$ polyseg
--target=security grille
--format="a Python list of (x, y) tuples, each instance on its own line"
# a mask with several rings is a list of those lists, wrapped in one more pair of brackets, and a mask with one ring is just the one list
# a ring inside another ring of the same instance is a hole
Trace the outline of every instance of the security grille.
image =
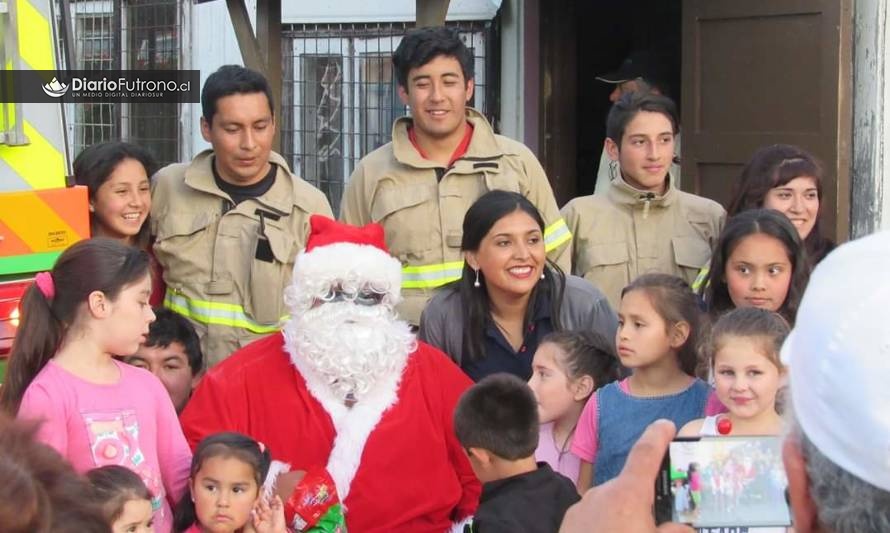
[[(315, 185), (325, 193), (337, 214), (344, 186), (359, 159), (390, 140), (393, 120), (408, 113), (397, 94), (397, 82), (391, 61), (392, 54), (413, 23), (373, 23), (369, 24), (308, 24), (286, 25), (283, 30), (283, 84), (281, 128), (282, 155), (289, 161), (294, 172)], [(471, 104), (495, 122), (496, 103), (494, 82), (498, 78), (489, 72), (496, 63), (494, 21), (454, 23), (460, 36), (473, 53), (475, 66), (475, 93)]]
[[(69, 2), (74, 47), (73, 62), (76, 69), (89, 70), (129, 69), (140, 70), (164, 70), (181, 68), (182, 56), (182, 26), (183, 10), (188, 8), (188, 4), (174, 0), (91, 0)], [(95, 143), (120, 139), (139, 144), (151, 151), (162, 164), (179, 161), (181, 157), (179, 111), (179, 103), (80, 103), (66, 105), (69, 142), (75, 156), (86, 147)], [(61, 2), (57, 2), (57, 13), (62, 13)]]

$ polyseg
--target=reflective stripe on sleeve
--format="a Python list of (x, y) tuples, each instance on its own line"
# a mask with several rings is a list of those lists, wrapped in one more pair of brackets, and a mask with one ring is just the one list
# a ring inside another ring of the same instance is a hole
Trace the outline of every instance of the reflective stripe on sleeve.
[[(258, 324), (247, 316), (242, 306), (235, 304), (211, 302), (189, 298), (168, 288), (165, 295), (164, 306), (188, 318), (206, 325), (220, 325), (224, 326), (242, 328), (257, 334), (273, 333), (280, 329), (280, 325), (268, 326)], [(279, 324), (283, 324), (289, 317), (285, 316), (280, 319)]]
[(404, 266), (402, 269), (402, 288), (409, 289), (432, 288), (436, 288), (457, 280), (461, 278), (463, 269), (464, 261), (455, 261), (446, 263), (438, 264), (414, 266)]
[[(446, 263), (414, 266), (403, 266), (402, 271), (402, 289), (434, 289), (458, 280), (462, 277), (464, 261), (455, 261)], [(548, 252), (571, 240), (571, 233), (564, 220), (561, 218), (545, 229), (544, 234), (545, 248)]]
[(564, 219), (560, 218), (545, 229), (544, 234), (545, 248), (547, 252), (549, 252), (569, 241), (572, 237), (571, 233)]
[(698, 274), (692, 285), (693, 292), (697, 294), (701, 294), (706, 287), (707, 278), (708, 278), (710, 270), (709, 265), (701, 269)]

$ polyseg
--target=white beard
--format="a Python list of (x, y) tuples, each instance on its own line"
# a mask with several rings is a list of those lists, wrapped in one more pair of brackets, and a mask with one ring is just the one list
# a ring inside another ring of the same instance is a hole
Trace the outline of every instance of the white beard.
[(408, 324), (398, 319), (388, 305), (364, 306), (345, 301), (322, 304), (310, 309), (292, 309), (292, 318), (284, 328), (285, 344), (293, 359), (297, 359), (317, 374), (334, 397), (344, 402), (348, 399), (359, 402), (384, 378), (400, 374), (408, 357), (416, 349), (416, 339)]

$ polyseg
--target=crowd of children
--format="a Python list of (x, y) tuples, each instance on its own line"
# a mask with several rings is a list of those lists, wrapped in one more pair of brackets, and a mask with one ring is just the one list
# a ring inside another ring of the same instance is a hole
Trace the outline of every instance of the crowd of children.
[[(605, 192), (571, 201), (562, 211), (574, 235), (571, 273), (547, 261), (548, 229), (537, 205), (520, 193), (495, 190), (483, 195), (468, 209), (459, 249), (466, 255), (458, 281), (435, 295), (421, 319), (419, 337), (445, 351), (477, 383), (463, 395), (454, 413), (454, 430), (483, 488), (470, 532), (553, 532), (580, 494), (619, 475), (633, 444), (653, 420), (669, 419), (687, 435), (779, 435), (781, 396), (785, 372), (777, 353), (793, 322), (812, 267), (834, 247), (819, 231), (822, 169), (812, 156), (794, 146), (776, 145), (757, 151), (736, 184), (727, 222), (718, 203), (677, 190), (668, 172), (678, 128), (675, 105), (662, 95), (632, 94), (622, 98), (609, 114), (607, 151), (620, 169)], [(61, 255), (51, 272), (40, 273), (23, 297), (21, 321), (0, 395), (2, 410), (23, 420), (42, 420), (38, 430), (16, 429), (5, 419), (0, 422), (20, 443), (1, 450), (22, 464), (50, 465), (64, 482), (32, 500), (71, 503), (78, 486), (85, 506), (72, 531), (94, 531), (86, 525), (93, 514), (114, 532), (287, 532), (281, 498), (264, 488), (272, 457), (264, 444), (239, 433), (211, 434), (190, 450), (177, 418), (205, 372), (200, 340), (188, 320), (170, 310), (152, 310), (166, 292), (148, 241), (149, 177), (156, 169), (151, 156), (136, 146), (117, 142), (88, 147), (73, 165), (77, 182), (88, 187), (95, 238), (74, 244)], [(36, 531), (60, 519), (42, 515), (11, 475), (8, 487), (0, 487), (0, 517), (12, 532)], [(692, 463), (675, 486), (682, 512), (692, 512), (723, 478)], [(56, 450), (71, 466), (20, 449), (36, 430), (36, 439)], [(22, 507), (18, 517), (3, 507), (6, 500)], [(0, 455), (0, 473), (10, 469)]]
[[(809, 266), (804, 243), (792, 223), (778, 211), (756, 208), (740, 212), (727, 223), (716, 244), (703, 300), (715, 322), (699, 355), (699, 340), (707, 331), (701, 300), (684, 280), (667, 274), (644, 274), (622, 289), (614, 341), (591, 331), (558, 330), (542, 338), (533, 357), (529, 384), (499, 374), (482, 380), (465, 395), (455, 413), (455, 429), (484, 488), (472, 531), (520, 531), (555, 531), (563, 512), (590, 486), (606, 482), (620, 472), (630, 448), (651, 421), (669, 418), (687, 435), (716, 435), (718, 420), (726, 420), (736, 435), (777, 435), (782, 423), (776, 407), (784, 372), (777, 355), (805, 288)], [(270, 459), (268, 449), (246, 436), (231, 433), (209, 436), (191, 454), (176, 418), (202, 374), (200, 347), (187, 321), (167, 310), (158, 311), (159, 320), (148, 303), (151, 294), (150, 257), (144, 250), (104, 238), (93, 238), (68, 248), (50, 273), (41, 274), (25, 295), (21, 327), (0, 398), (5, 408), (22, 418), (45, 420), (37, 435), (91, 480), (105, 519), (115, 531), (286, 531), (279, 497), (261, 494)], [(692, 509), (702, 497), (701, 473), (690, 471), (684, 486)]]

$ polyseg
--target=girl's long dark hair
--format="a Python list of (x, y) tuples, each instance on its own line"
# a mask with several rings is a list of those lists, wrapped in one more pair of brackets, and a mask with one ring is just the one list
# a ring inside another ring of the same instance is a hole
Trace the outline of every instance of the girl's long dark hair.
[(768, 209), (752, 209), (740, 213), (729, 219), (719, 238), (712, 255), (704, 299), (712, 319), (735, 307), (730, 296), (725, 278), (726, 264), (731, 254), (744, 237), (756, 234), (763, 234), (773, 237), (783, 244), (792, 267), (792, 273), (787, 296), (778, 311), (790, 324), (794, 323), (798, 307), (809, 278), (810, 266), (806, 253), (806, 248), (801, 241), (797, 230), (787, 218), (780, 212)]
[[(193, 481), (205, 461), (214, 457), (233, 457), (251, 466), (258, 489), (261, 491), (263, 483), (269, 471), (271, 460), (270, 451), (252, 438), (236, 432), (224, 432), (211, 435), (203, 439), (198, 445), (192, 458), (189, 477)], [(178, 503), (174, 512), (174, 532), (181, 533), (185, 531), (197, 522), (196, 508), (188, 490)]]
[[(493, 190), (481, 196), (468, 210), (463, 221), (462, 251), (477, 251), (482, 240), (499, 220), (515, 211), (522, 211), (534, 219), (543, 233), (545, 229), (545, 223), (537, 208), (526, 198), (518, 193), (501, 190)], [(476, 272), (465, 262), (461, 279), (455, 282), (452, 290), (459, 290), (463, 311), (463, 352), (471, 360), (477, 360), (485, 357), (484, 340), (485, 325), (491, 320), (490, 302), (484, 277), (480, 275), (480, 287), (474, 287)], [(543, 271), (544, 277), (532, 290), (524, 318), (523, 331), (527, 328), (535, 309), (536, 302), (541, 298), (549, 299), (551, 307), (551, 318), (554, 330), (562, 329), (559, 314), (564, 295), (566, 281), (564, 272), (548, 258)]]
[(689, 325), (689, 334), (683, 345), (678, 348), (677, 357), (682, 371), (691, 376), (695, 376), (699, 365), (698, 351), (699, 339), (704, 323), (703, 317), (698, 298), (692, 290), (687, 282), (676, 276), (659, 273), (642, 274), (622, 290), (621, 297), (632, 291), (641, 291), (645, 293), (657, 313), (669, 329), (682, 321)]
[[(121, 141), (111, 141), (92, 145), (84, 149), (75, 159), (73, 163), (73, 173), (76, 184), (87, 186), (90, 200), (94, 199), (97, 191), (107, 180), (121, 162), (128, 159), (135, 160), (141, 164), (149, 178), (158, 170), (158, 164), (149, 151), (138, 145)], [(148, 249), (150, 234), (150, 224), (147, 217), (135, 238), (135, 244), (144, 250)], [(94, 213), (90, 213), (91, 225), (94, 235), (96, 230), (96, 222)]]
[(0, 406), (13, 416), (17, 413), (23, 394), (33, 379), (54, 355), (60, 346), (68, 329), (74, 322), (82, 306), (93, 291), (100, 291), (113, 301), (125, 287), (140, 280), (149, 274), (149, 257), (145, 251), (108, 238), (93, 238), (76, 243), (62, 253), (51, 271), (55, 294), (50, 301), (34, 283), (25, 292), (21, 305), (22, 315), (12, 347), (5, 381), (0, 389)]
[(835, 247), (834, 243), (822, 234), (821, 227), (824, 171), (822, 165), (812, 154), (796, 146), (783, 144), (763, 146), (755, 152), (743, 169), (733, 188), (733, 195), (729, 205), (728, 214), (730, 218), (743, 211), (752, 209), (763, 208), (766, 195), (771, 189), (787, 185), (791, 181), (799, 177), (808, 177), (814, 180), (820, 205), (819, 212), (812, 230), (804, 240), (811, 265), (815, 265)]

